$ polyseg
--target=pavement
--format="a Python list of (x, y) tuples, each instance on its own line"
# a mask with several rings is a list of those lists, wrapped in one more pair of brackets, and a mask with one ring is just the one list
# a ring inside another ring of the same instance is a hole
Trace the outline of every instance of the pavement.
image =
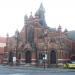
[(5, 66), (1, 65), (0, 66), (0, 75), (67, 75), (65, 74), (71, 75), (75, 75), (75, 69), (70, 69), (56, 68), (41, 68), (33, 67), (19, 66), (15, 66), (3, 65)]
[(27, 70), (32, 70), (40, 72), (40, 71), (44, 71), (45, 73), (45, 71), (48, 72), (46, 71), (53, 72), (75, 72), (75, 69), (70, 69), (58, 68), (45, 68), (33, 67), (21, 66), (13, 66), (5, 65), (7, 66), (0, 65), (0, 67), (2, 67), (10, 69), (14, 69)]
[(0, 75), (67, 75), (65, 74), (71, 75), (75, 75), (75, 69), (70, 69), (56, 68), (44, 68), (46, 69), (42, 68), (32, 67), (18, 66), (14, 66), (4, 65), (6, 66), (0, 65)]

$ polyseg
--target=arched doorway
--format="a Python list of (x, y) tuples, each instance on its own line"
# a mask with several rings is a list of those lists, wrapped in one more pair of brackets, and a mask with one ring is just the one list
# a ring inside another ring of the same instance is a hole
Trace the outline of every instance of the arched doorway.
[(13, 52), (11, 50), (9, 53), (9, 59), (8, 61), (11, 65), (13, 62)]
[(71, 56), (71, 61), (75, 61), (75, 56)]
[(26, 51), (25, 55), (26, 63), (31, 63), (31, 52), (30, 51)]
[(50, 64), (56, 64), (56, 53), (53, 49), (50, 54)]
[(19, 66), (21, 59), (21, 52), (18, 52), (17, 59), (17, 63)]

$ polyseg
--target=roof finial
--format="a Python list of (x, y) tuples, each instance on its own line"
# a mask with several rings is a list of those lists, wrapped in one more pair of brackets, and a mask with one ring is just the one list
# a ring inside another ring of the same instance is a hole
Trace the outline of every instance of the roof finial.
[(9, 36), (8, 32), (6, 36), (9, 37)]
[(61, 25), (59, 23), (58, 30), (60, 33), (62, 30)]
[(31, 14), (32, 16), (32, 11)]
[(30, 13), (30, 19), (32, 19), (33, 18), (32, 13), (31, 11)]

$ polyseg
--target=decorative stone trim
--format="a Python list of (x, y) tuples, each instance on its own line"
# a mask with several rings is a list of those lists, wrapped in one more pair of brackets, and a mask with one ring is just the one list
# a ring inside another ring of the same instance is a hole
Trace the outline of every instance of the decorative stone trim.
[(37, 60), (35, 59), (30, 59), (33, 60)]
[(69, 59), (57, 59), (58, 61), (67, 60), (71, 60)]
[(34, 65), (37, 63), (33, 62), (30, 64)]

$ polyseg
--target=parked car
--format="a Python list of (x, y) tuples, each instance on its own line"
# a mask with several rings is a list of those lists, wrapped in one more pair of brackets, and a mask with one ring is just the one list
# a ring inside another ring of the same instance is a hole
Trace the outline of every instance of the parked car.
[(74, 70), (75, 66), (75, 61), (68, 61), (70, 62), (66, 62), (64, 65), (64, 68), (73, 68)]

